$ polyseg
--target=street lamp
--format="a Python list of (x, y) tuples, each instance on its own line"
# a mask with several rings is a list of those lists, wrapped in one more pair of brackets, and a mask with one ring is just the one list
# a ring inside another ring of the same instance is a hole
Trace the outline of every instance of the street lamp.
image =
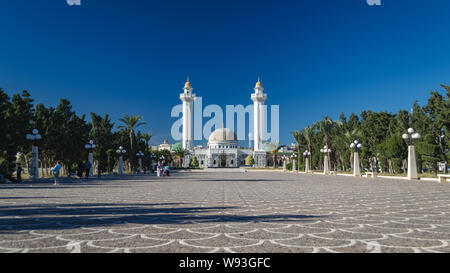
[(286, 164), (286, 160), (289, 158), (285, 156), (287, 155), (283, 155), (282, 157), (283, 163), (283, 172), (286, 172), (287, 171)]
[(162, 155), (160, 158), (161, 163), (164, 164), (165, 158), (166, 160), (165, 156)]
[(292, 172), (298, 171), (297, 170), (296, 165), (297, 157), (298, 157), (296, 153), (294, 152), (291, 156), (292, 161), (293, 163), (292, 168)]
[(311, 155), (311, 154), (307, 149), (303, 154), (305, 158), (305, 173), (310, 173), (310, 164), (309, 159)]
[(27, 140), (32, 141), (32, 156), (30, 170), (29, 172), (33, 179), (33, 180), (37, 180), (39, 177), (39, 166), (38, 151), (38, 147), (37, 142), (42, 139), (42, 137), (37, 129), (33, 129), (32, 134), (27, 134), (26, 137)]
[(353, 171), (353, 175), (356, 176), (361, 176), (360, 167), (359, 153), (357, 152), (364, 146), (356, 140), (352, 143), (351, 143), (350, 147), (354, 152), (354, 158)]
[(126, 151), (121, 145), (117, 151), (116, 149), (116, 152), (119, 156), (119, 162), (118, 171), (119, 175), (123, 175), (123, 156), (126, 152)]
[[(446, 140), (446, 136), (444, 132), (444, 129), (441, 129), (441, 132), (439, 142), (441, 149), (444, 155), (448, 154), (448, 149)], [(449, 161), (445, 160), (444, 165), (444, 173), (447, 174), (448, 172), (448, 162)], [(447, 157), (444, 158), (447, 159)]]
[(136, 155), (138, 158), (139, 165), (140, 169), (140, 172), (142, 172), (142, 157), (144, 156), (144, 152), (143, 154), (140, 150)]
[(319, 151), (324, 154), (324, 173), (325, 175), (329, 175), (330, 174), (329, 159), (329, 153), (331, 153), (331, 150), (327, 147), (329, 146), (324, 146), (324, 148)]
[(93, 151), (96, 147), (93, 140), (90, 140), (88, 144), (85, 145), (85, 149), (88, 150), (89, 154), (88, 155), (88, 160), (91, 166), (89, 176), (93, 176), (94, 172), (94, 164), (93, 166), (94, 160), (93, 155)]
[(413, 180), (414, 178), (414, 180), (418, 179), (415, 151), (414, 141), (418, 140), (421, 136), (420, 134), (415, 132), (413, 128), (409, 128), (407, 133), (403, 134), (402, 138), (407, 142), (408, 146), (408, 179)]

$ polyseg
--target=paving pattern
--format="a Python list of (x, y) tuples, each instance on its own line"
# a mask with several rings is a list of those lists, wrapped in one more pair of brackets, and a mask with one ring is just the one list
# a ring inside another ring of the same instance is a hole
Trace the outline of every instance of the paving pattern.
[(433, 182), (416, 182), (401, 180), (343, 177), (265, 172), (233, 173), (176, 173), (170, 177), (145, 176), (94, 180), (64, 180), (59, 187), (54, 187), (50, 181), (17, 185), (0, 185), (0, 252), (167, 252), (171, 253), (190, 252), (300, 253), (309, 252), (450, 252), (450, 185)]

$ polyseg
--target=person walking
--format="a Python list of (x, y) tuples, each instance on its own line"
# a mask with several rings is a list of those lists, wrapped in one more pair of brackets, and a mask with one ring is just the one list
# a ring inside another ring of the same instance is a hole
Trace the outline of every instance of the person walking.
[(51, 168), (52, 173), (53, 171), (54, 179), (54, 184), (55, 186), (59, 185), (58, 178), (59, 180), (60, 171), (62, 167), (61, 162), (62, 161), (57, 161), (56, 165), (55, 166)]
[(170, 176), (170, 168), (168, 165), (164, 167), (164, 176)]
[(78, 162), (77, 171), (77, 175), (81, 180), (83, 177), (84, 165), (82, 161), (80, 161)]
[(85, 175), (85, 179), (88, 179), (89, 177), (91, 167), (92, 167), (90, 162), (88, 161), (86, 161), (84, 165)]
[(157, 176), (160, 177), (161, 175), (161, 164), (162, 163), (158, 162), (157, 167)]

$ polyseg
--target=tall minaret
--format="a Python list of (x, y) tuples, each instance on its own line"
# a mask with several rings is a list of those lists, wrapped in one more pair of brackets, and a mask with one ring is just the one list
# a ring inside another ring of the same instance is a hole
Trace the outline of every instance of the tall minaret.
[(264, 113), (264, 103), (267, 99), (267, 94), (263, 93), (264, 89), (261, 82), (259, 78), (254, 89), (255, 93), (251, 95), (251, 98), (254, 103), (254, 151), (263, 151), (263, 147), (262, 143), (263, 139)]
[(188, 150), (193, 150), (193, 103), (196, 97), (196, 95), (192, 93), (193, 89), (190, 82), (188, 77), (183, 89), (184, 93), (180, 94), (180, 98), (183, 103), (183, 140), (182, 145), (183, 143), (183, 149)]

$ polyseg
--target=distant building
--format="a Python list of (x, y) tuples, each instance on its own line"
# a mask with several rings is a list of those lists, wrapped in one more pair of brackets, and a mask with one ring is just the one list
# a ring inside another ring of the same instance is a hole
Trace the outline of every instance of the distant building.
[(151, 146), (151, 150), (154, 151), (162, 151), (166, 150), (169, 151), (171, 150), (173, 145), (168, 143), (168, 140), (164, 140), (164, 143), (161, 144), (157, 146)]
[(180, 98), (183, 103), (183, 133), (182, 144), (184, 149), (189, 151), (183, 159), (183, 166), (188, 167), (192, 157), (195, 156), (199, 162), (199, 166), (203, 168), (236, 168), (245, 165), (245, 160), (249, 155), (253, 156), (256, 167), (267, 167), (267, 153), (263, 148), (264, 103), (267, 98), (267, 94), (263, 93), (264, 89), (259, 79), (254, 89), (255, 93), (251, 94), (251, 98), (254, 103), (254, 133), (253, 137), (254, 145), (254, 149), (244, 149), (238, 145), (238, 139), (236, 135), (231, 129), (225, 128), (216, 129), (210, 136), (207, 147), (198, 146), (194, 148), (193, 141), (193, 127), (194, 123), (193, 114), (193, 104), (197, 96), (192, 93), (193, 89), (191, 84), (188, 79), (183, 89), (184, 93), (180, 94)]

